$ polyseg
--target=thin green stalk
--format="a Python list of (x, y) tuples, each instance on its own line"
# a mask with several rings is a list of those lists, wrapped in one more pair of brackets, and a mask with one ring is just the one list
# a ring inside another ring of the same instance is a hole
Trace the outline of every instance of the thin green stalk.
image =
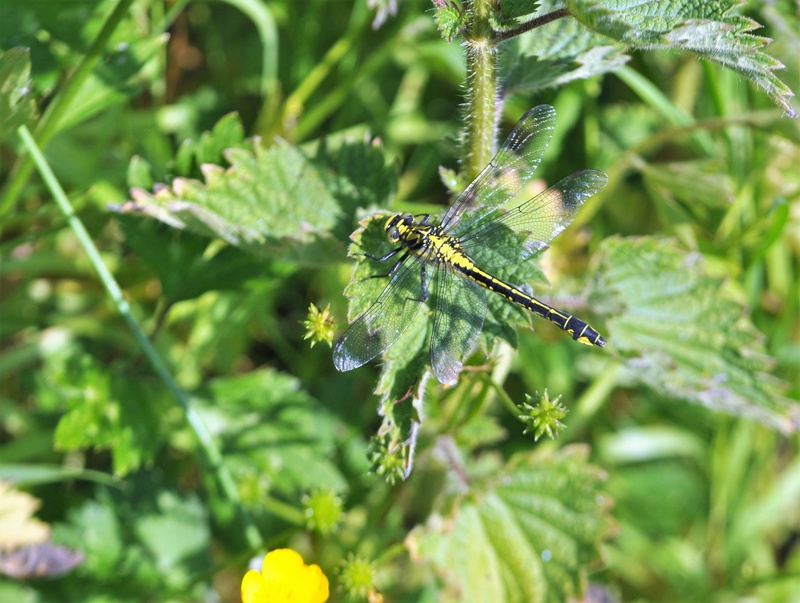
[(499, 396), (501, 402), (515, 419), (519, 419), (521, 411), (514, 402), (502, 386), (493, 380), (490, 380), (491, 385)]
[[(614, 73), (621, 80), (647, 104), (669, 121), (672, 126), (689, 126), (694, 125), (695, 119), (679, 107), (654, 84), (638, 72), (628, 66), (623, 66)], [(694, 131), (691, 137), (693, 143), (698, 150), (707, 156), (713, 156), (715, 147), (713, 141), (707, 133), (699, 131)]]
[(347, 100), (352, 93), (355, 84), (376, 70), (386, 62), (396, 44), (400, 43), (400, 38), (395, 38), (376, 51), (354, 72), (344, 79), (340, 81), (334, 89), (326, 94), (322, 100), (303, 113), (297, 125), (294, 137), (299, 140), (303, 140), (308, 136), (326, 119), (337, 111)]
[(302, 113), (307, 101), (323, 82), (346, 53), (352, 48), (361, 32), (359, 28), (352, 28), (330, 48), (320, 62), (311, 70), (300, 84), (287, 98), (284, 104), (280, 119), (280, 123), (290, 123), (296, 121)]
[(179, 15), (186, 7), (189, 4), (190, 0), (176, 0), (169, 8), (169, 9), (161, 23), (156, 27), (155, 27), (153, 32), (156, 36), (167, 32)]
[(30, 132), (25, 126), (21, 126), (17, 131), (32, 161), (38, 169), (45, 183), (98, 274), (103, 285), (154, 369), (183, 410), (188, 423), (195, 433), (201, 450), (209, 467), (214, 471), (222, 491), (238, 511), (248, 545), (253, 549), (260, 548), (263, 542), (261, 536), (250, 518), (243, 510), (233, 478), (223, 463), (222, 456), (202, 418), (192, 404), (190, 398), (177, 384), (163, 361), (132, 314), (130, 306), (114, 278), (104, 263), (94, 243), (77, 215)]
[[(36, 126), (35, 135), (39, 147), (45, 148), (57, 132), (61, 119), (79, 93), (83, 85), (102, 58), (109, 39), (119, 23), (127, 12), (133, 0), (120, 0), (110, 14), (89, 50), (78, 67), (67, 80), (63, 87), (50, 104)], [(34, 166), (30, 156), (21, 155), (12, 169), (7, 187), (0, 200), (0, 219), (11, 211)]]
[(280, 50), (278, 28), (269, 3), (262, 0), (225, 0), (223, 1), (240, 10), (252, 21), (258, 33), (262, 48), (262, 64), (261, 91), (263, 100), (257, 123), (262, 124), (271, 120), (276, 112), (280, 101), (280, 84), (278, 76), (278, 65)]

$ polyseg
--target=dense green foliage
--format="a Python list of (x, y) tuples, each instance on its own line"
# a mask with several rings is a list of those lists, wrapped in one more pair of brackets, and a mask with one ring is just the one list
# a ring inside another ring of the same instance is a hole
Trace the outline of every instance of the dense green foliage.
[[(703, 2), (418, 0), (158, 2), (153, 0), (2, 0), (0, 15), (0, 510), (0, 601), (237, 601), (247, 560), (268, 549), (291, 546), (329, 575), (333, 600), (555, 602), (589, 595), (613, 600), (786, 601), (800, 593), (800, 460), (796, 433), (800, 423), (800, 129), (790, 91), (800, 89), (800, 12), (792, 2)], [(334, 371), (329, 343), (385, 286), (363, 254), (380, 255), (391, 249), (381, 230), (387, 211), (438, 214), (488, 160), (498, 142), (527, 108), (552, 103), (559, 119), (537, 177), (551, 183), (579, 168), (603, 169), (610, 179), (547, 252), (507, 273), (544, 300), (588, 320), (609, 340), (605, 350), (578, 345), (559, 330), (494, 298), (481, 342), (455, 386), (445, 389), (427, 372), (430, 317), (423, 311), (382, 360), (344, 374)], [(13, 555), (38, 542), (38, 580)]]

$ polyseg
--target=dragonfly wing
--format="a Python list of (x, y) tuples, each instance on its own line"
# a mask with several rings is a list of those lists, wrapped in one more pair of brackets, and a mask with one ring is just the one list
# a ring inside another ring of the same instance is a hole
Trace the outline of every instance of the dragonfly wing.
[(527, 259), (532, 255), (547, 248), (552, 240), (568, 227), (585, 201), (603, 189), (607, 182), (607, 175), (597, 170), (583, 170), (566, 177), (543, 192), (504, 213), (498, 211), (471, 227), (460, 236), (462, 246), (466, 253), (480, 265), (488, 267), (500, 267)]
[(441, 224), (447, 230), (452, 229), (459, 221), (464, 213), (479, 208), (490, 208), (501, 204), (514, 196), (531, 177), (541, 162), (542, 157), (550, 141), (555, 125), (555, 109), (548, 105), (541, 105), (531, 109), (521, 118), (508, 138), (489, 164), (461, 194), (443, 216)]
[(456, 381), (465, 358), (473, 348), (483, 326), (487, 307), (486, 294), (483, 288), (471, 281), (455, 274), (451, 270), (443, 269), (439, 271), (436, 293), (437, 297), (430, 351), (431, 363), (434, 374), (441, 383), (448, 384)]
[(402, 334), (410, 324), (422, 305), (421, 270), (427, 268), (414, 259), (408, 259), (392, 279), (374, 303), (360, 316), (351, 325), (334, 346), (333, 355), (334, 364), (339, 371), (348, 371), (359, 367), (373, 359), (391, 346)]

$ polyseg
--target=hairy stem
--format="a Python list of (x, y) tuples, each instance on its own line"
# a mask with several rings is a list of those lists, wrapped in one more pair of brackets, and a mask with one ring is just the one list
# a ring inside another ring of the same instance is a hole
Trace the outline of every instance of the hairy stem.
[(463, 158), (462, 171), (467, 180), (472, 180), (490, 161), (494, 151), (497, 119), (497, 67), (495, 34), (491, 26), (490, 16), (495, 8), (496, 0), (475, 0), (473, 6), (473, 14), (470, 26), (465, 33), (467, 81), (466, 127), (463, 138)]

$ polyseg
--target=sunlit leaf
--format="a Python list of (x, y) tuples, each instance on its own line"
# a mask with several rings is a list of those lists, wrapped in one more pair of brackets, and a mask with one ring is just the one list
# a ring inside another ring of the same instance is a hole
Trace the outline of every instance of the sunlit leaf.
[(551, 456), (529, 453), (517, 456), (507, 465), (492, 472), (486, 477), (461, 484), (459, 498), (447, 515), (433, 515), (423, 527), (416, 528), (406, 541), (415, 560), (430, 563), (444, 585), (438, 601), (559, 602), (578, 598), (586, 586), (586, 567), (597, 555), (599, 542), (608, 534), (611, 524), (608, 512), (611, 501), (598, 490), (603, 472), (586, 462), (588, 449), (574, 446)]
[(266, 487), (275, 488), (287, 494), (321, 487), (340, 492), (344, 489), (344, 479), (328, 453), (335, 440), (337, 423), (315, 399), (301, 389), (299, 382), (295, 378), (270, 370), (259, 370), (240, 376), (221, 378), (211, 381), (206, 389), (198, 393), (203, 398), (203, 415), (223, 442), (225, 461), (239, 480), (245, 502), (260, 508), (263, 502), (260, 497)]
[(608, 320), (609, 344), (623, 356), (631, 379), (650, 387), (663, 396), (697, 403), (712, 409), (751, 418), (786, 432), (795, 431), (800, 425), (800, 408), (783, 397), (784, 385), (768, 373), (774, 361), (765, 353), (763, 337), (752, 325), (747, 308), (730, 292), (723, 279), (710, 274), (699, 254), (682, 251), (672, 241), (649, 238), (627, 239), (610, 238), (601, 246), (600, 288), (613, 298), (614, 316)]
[[(157, 189), (152, 193), (139, 189), (132, 190), (133, 200), (112, 208), (117, 211), (156, 218), (176, 228), (187, 229), (203, 235), (219, 237), (231, 244), (262, 257), (311, 264), (326, 264), (343, 256), (340, 243), (330, 232), (343, 222), (346, 213), (361, 203), (384, 198), (387, 181), (370, 169), (377, 160), (385, 164), (379, 149), (366, 150), (367, 143), (344, 145), (332, 153), (321, 152), (312, 159), (285, 142), (277, 141), (273, 147), (265, 148), (258, 142), (253, 142), (248, 149), (228, 148), (223, 152), (230, 168), (209, 164), (202, 165), (205, 182), (184, 178), (176, 178), (170, 186)], [(362, 159), (369, 158), (368, 163), (355, 161), (353, 153), (360, 153)], [(344, 168), (333, 173), (331, 168)]]
[(714, 61), (746, 77), (763, 89), (788, 116), (796, 115), (789, 102), (794, 93), (773, 73), (784, 67), (780, 62), (761, 51), (772, 40), (749, 33), (761, 25), (751, 19), (731, 12), (738, 3), (732, 0), (718, 0), (707, 2), (691, 2), (675, 1), (652, 3), (629, 0), (567, 0), (566, 4), (573, 16), (585, 26), (613, 40), (637, 49), (679, 49), (689, 51), (699, 58)]
[[(591, 31), (577, 20), (569, 17), (557, 20), (512, 39), (503, 46), (504, 51), (500, 56), (502, 69), (505, 74), (504, 87), (508, 92), (525, 93), (548, 87), (560, 86), (577, 79), (582, 79), (612, 71), (626, 63), (630, 58), (624, 54), (624, 46), (603, 35)], [(547, 0), (539, 3), (534, 18), (564, 7), (562, 2)]]

